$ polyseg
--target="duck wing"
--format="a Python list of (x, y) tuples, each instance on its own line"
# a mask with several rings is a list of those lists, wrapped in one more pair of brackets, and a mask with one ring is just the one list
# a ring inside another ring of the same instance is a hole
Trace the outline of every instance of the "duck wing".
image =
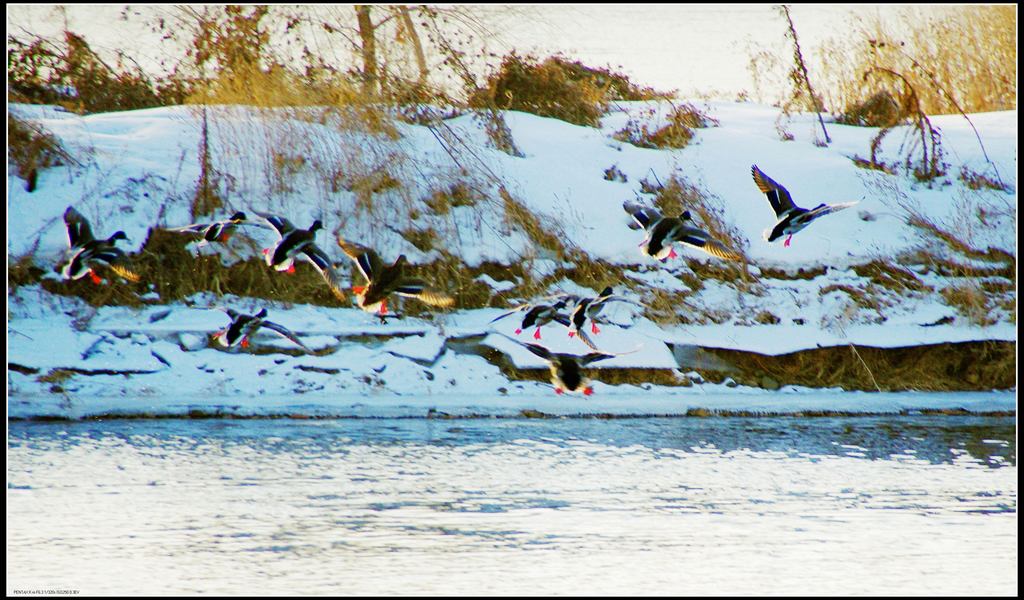
[(80, 247), (95, 240), (88, 222), (78, 211), (70, 205), (66, 210), (63, 216), (66, 227), (69, 243), (69, 247), (74, 248)]
[(195, 223), (185, 226), (164, 228), (166, 231), (175, 232), (179, 232), (201, 234), (205, 234), (207, 230), (216, 223)]
[(593, 352), (578, 358), (579, 363), (583, 366), (589, 365), (591, 363), (610, 358), (618, 355), (604, 352)]
[[(575, 331), (577, 337), (587, 345), (587, 346), (596, 351), (599, 351), (599, 349), (587, 333), (585, 328), (578, 324)], [(613, 355), (607, 355), (609, 357)]]
[(94, 261), (101, 261), (106, 263), (112, 271), (127, 280), (134, 282), (140, 281), (141, 277), (128, 265), (127, 256), (123, 251), (111, 245), (104, 244), (103, 246), (85, 250), (79, 256), (81, 260)]
[(490, 321), (491, 324), (499, 320), (514, 314), (533, 308), (534, 305), (530, 304), (522, 304), (506, 312), (501, 314), (495, 318)]
[(755, 183), (761, 192), (765, 194), (773, 210), (778, 218), (782, 218), (787, 213), (793, 210), (796, 206), (789, 193), (784, 187), (773, 180), (763, 173), (756, 165), (752, 165), (751, 172)]
[(275, 332), (296, 344), (302, 348), (308, 353), (313, 354), (313, 351), (300, 341), (295, 334), (283, 326), (268, 320), (263, 320), (261, 324), (262, 326)]
[(311, 242), (302, 249), (302, 256), (315, 267), (320, 273), (336, 298), (340, 300), (346, 300), (346, 294), (342, 286), (340, 278), (333, 266), (329, 258), (319, 247)]
[(808, 216), (812, 219), (842, 210), (853, 206), (860, 203), (858, 200), (853, 202), (832, 204), (830, 205), (823, 205), (815, 208), (808, 211)]
[(253, 210), (254, 213), (269, 223), (278, 233), (282, 238), (286, 236), (290, 233), (296, 230), (296, 227), (286, 218), (275, 215)]
[(697, 248), (718, 258), (737, 261), (742, 260), (742, 256), (730, 249), (719, 241), (714, 239), (705, 231), (698, 228), (683, 226), (675, 235), (675, 241)]
[(415, 278), (404, 278), (396, 283), (394, 290), (396, 294), (409, 297), (414, 297), (423, 302), (432, 306), (443, 307), (448, 307), (454, 304), (454, 298), (435, 288), (430, 287), (422, 280)]
[(120, 260), (109, 263), (109, 265), (111, 270), (118, 275), (125, 279), (136, 283), (141, 280), (141, 276), (129, 267), (124, 260)]
[(629, 224), (630, 229), (648, 229), (655, 223), (660, 220), (663, 216), (657, 209), (629, 201), (623, 203), (624, 210), (633, 218), (634, 222)]
[(555, 359), (555, 354), (546, 348), (538, 344), (530, 343), (524, 343), (517, 340), (512, 340), (514, 341), (535, 355), (545, 360), (550, 362)]
[(570, 312), (570, 318), (572, 325), (581, 330), (588, 316), (588, 309), (592, 304), (594, 298), (584, 298), (577, 301)]
[(237, 319), (241, 314), (231, 308), (227, 307), (220, 306), (216, 306), (211, 308), (212, 309), (219, 310), (225, 312), (229, 317), (233, 321)]
[(373, 282), (383, 269), (383, 263), (378, 254), (371, 248), (353, 242), (345, 241), (340, 235), (337, 239), (338, 244), (346, 255), (355, 262), (361, 273), (365, 277), (368, 282)]

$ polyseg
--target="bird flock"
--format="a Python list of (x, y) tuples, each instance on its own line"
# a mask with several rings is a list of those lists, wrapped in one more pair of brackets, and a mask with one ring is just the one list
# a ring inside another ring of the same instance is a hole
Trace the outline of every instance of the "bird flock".
[[(593, 351), (583, 355), (554, 352), (537, 342), (522, 342), (501, 333), (548, 363), (555, 393), (578, 392), (588, 396), (594, 392), (584, 371), (589, 364), (623, 354), (599, 350), (591, 336), (601, 333), (598, 323), (602, 309), (611, 302), (639, 303), (614, 294), (612, 287), (606, 287), (597, 297), (589, 297), (563, 293), (547, 296), (511, 308), (490, 322), (521, 314), (515, 334), (534, 328), (533, 339), (541, 342), (541, 328), (553, 322), (561, 325)], [(270, 227), (279, 237), (274, 245), (262, 251), (267, 266), (277, 271), (294, 273), (296, 260), (310, 263), (319, 273), (334, 296), (343, 302), (347, 297), (343, 282), (329, 256), (315, 242), (316, 233), (324, 226), (319, 218), (307, 229), (300, 229), (284, 217), (253, 210), (259, 221), (254, 222), (242, 211), (222, 220), (167, 229), (199, 237), (198, 246), (225, 242), (243, 225)], [(446, 308), (454, 305), (454, 297), (405, 272), (407, 259), (403, 253), (389, 266), (373, 249), (338, 236), (337, 244), (365, 279), (365, 284), (351, 287), (358, 306), (386, 323), (389, 298), (393, 295), (414, 298), (433, 307)], [(688, 209), (677, 216), (666, 216), (654, 208), (626, 200), (622, 207), (631, 218), (630, 229), (646, 231), (644, 239), (638, 244), (643, 254), (663, 262), (678, 256), (674, 248), (679, 244), (700, 250), (720, 260), (739, 261), (744, 257), (696, 225)], [(128, 237), (120, 230), (105, 239), (96, 239), (87, 220), (71, 205), (64, 214), (69, 246), (68, 257), (59, 272), (66, 281), (89, 277), (96, 285), (103, 282), (94, 269), (104, 266), (128, 281), (139, 282), (140, 276), (131, 268), (128, 256), (115, 243)], [(764, 239), (771, 244), (786, 235), (784, 246), (789, 247), (793, 236), (817, 219), (858, 203), (820, 204), (809, 210), (796, 205), (787, 190), (753, 164), (750, 171), (755, 185), (766, 197), (778, 222), (764, 231)], [(213, 307), (226, 313), (231, 323), (213, 335), (214, 342), (226, 348), (248, 348), (250, 338), (262, 328), (288, 339), (308, 353), (314, 353), (291, 330), (268, 319), (265, 307), (256, 314), (244, 314), (227, 307)]]

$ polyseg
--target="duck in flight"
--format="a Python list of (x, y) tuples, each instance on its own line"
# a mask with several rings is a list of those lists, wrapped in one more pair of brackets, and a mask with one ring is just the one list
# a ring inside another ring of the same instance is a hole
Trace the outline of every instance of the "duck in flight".
[(449, 307), (454, 304), (454, 298), (428, 285), (421, 279), (408, 276), (403, 272), (407, 260), (404, 254), (400, 255), (392, 265), (385, 264), (374, 250), (365, 246), (348, 241), (339, 236), (337, 242), (347, 256), (354, 261), (360, 272), (366, 280), (366, 285), (351, 288), (357, 297), (357, 305), (366, 312), (377, 312), (382, 324), (386, 323), (387, 301), (391, 293), (414, 298), (429, 305), (437, 307)]
[(571, 325), (568, 315), (563, 312), (575, 297), (564, 295), (556, 297), (557, 301), (551, 304), (541, 303), (529, 303), (518, 306), (500, 315), (491, 321), (492, 323), (516, 313), (525, 312), (519, 326), (515, 331), (517, 336), (524, 330), (532, 327), (536, 328), (533, 338), (537, 340), (541, 339), (541, 327), (554, 321), (567, 327)]
[(512, 340), (548, 363), (553, 387), (556, 394), (560, 395), (567, 392), (579, 392), (586, 396), (593, 395), (593, 390), (590, 379), (584, 375), (583, 369), (591, 363), (614, 357), (616, 354), (601, 352), (593, 352), (582, 356), (565, 353), (556, 353), (538, 344), (521, 342), (500, 334), (508, 339)]
[(569, 337), (577, 337), (593, 350), (599, 350), (586, 332), (585, 323), (590, 320), (590, 332), (596, 335), (600, 333), (596, 320), (598, 315), (608, 302), (619, 301), (634, 302), (624, 297), (614, 295), (612, 286), (608, 286), (596, 297), (581, 297), (575, 298), (575, 303), (571, 312), (569, 332)]
[(77, 210), (69, 205), (63, 216), (66, 228), (71, 256), (60, 271), (64, 279), (76, 280), (89, 275), (94, 284), (99, 284), (103, 281), (94, 271), (97, 266), (105, 265), (122, 277), (133, 282), (138, 282), (141, 278), (126, 265), (126, 254), (115, 245), (117, 240), (128, 240), (124, 231), (117, 231), (108, 238), (99, 240), (94, 237), (89, 223)]
[(214, 339), (222, 346), (227, 347), (239, 346), (248, 349), (250, 337), (261, 328), (266, 328), (295, 343), (308, 353), (314, 353), (307, 346), (300, 341), (296, 335), (282, 325), (266, 320), (267, 309), (263, 308), (255, 315), (240, 313), (232, 309), (217, 307), (225, 312), (232, 320), (228, 327), (214, 335)]
[(804, 209), (795, 204), (786, 188), (774, 181), (761, 171), (756, 165), (752, 165), (751, 172), (755, 183), (760, 190), (767, 198), (778, 220), (774, 226), (765, 230), (764, 237), (768, 242), (772, 242), (784, 236), (788, 236), (784, 243), (784, 247), (789, 247), (793, 235), (805, 228), (813, 221), (820, 217), (858, 204), (858, 202), (839, 203), (830, 205), (822, 203), (811, 209)]
[(742, 260), (742, 256), (730, 249), (707, 232), (693, 225), (692, 215), (689, 210), (685, 210), (677, 217), (666, 217), (656, 209), (626, 200), (622, 206), (634, 221), (628, 225), (633, 229), (646, 229), (647, 237), (639, 244), (644, 254), (663, 261), (679, 256), (675, 253), (674, 244), (680, 243), (703, 251), (718, 258), (728, 260)]
[(202, 246), (212, 242), (227, 242), (238, 226), (247, 223), (247, 217), (244, 212), (238, 211), (228, 218), (207, 223), (197, 223), (180, 227), (169, 228), (168, 231), (194, 234), (200, 237), (198, 246)]
[(281, 238), (274, 247), (262, 250), (267, 264), (276, 270), (294, 274), (295, 268), (294, 263), (297, 258), (311, 263), (324, 279), (334, 296), (339, 300), (345, 300), (346, 296), (339, 277), (330, 259), (315, 243), (315, 233), (324, 227), (321, 220), (315, 220), (309, 229), (298, 229), (287, 219), (276, 215), (252, 211), (270, 224)]

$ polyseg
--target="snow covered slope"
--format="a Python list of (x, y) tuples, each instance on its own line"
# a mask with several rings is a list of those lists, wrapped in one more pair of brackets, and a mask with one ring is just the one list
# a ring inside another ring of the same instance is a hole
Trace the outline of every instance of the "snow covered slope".
[[(495, 151), (471, 114), (451, 119), (438, 128), (399, 123), (394, 137), (340, 126), (330, 119), (307, 119), (294, 112), (262, 113), (237, 107), (212, 107), (210, 148), (227, 214), (237, 210), (267, 210), (285, 215), (302, 228), (321, 217), (327, 226), (317, 241), (338, 263), (347, 262), (332, 240), (334, 233), (377, 247), (387, 262), (404, 252), (414, 264), (431, 263), (443, 249), (472, 267), (487, 262), (516, 266), (536, 278), (554, 280), (548, 291), (597, 294), (569, 278), (572, 267), (546, 252), (507, 220), (496, 186), (500, 182), (568, 247), (620, 268), (623, 280), (605, 282), (636, 303), (650, 303), (655, 293), (673, 300), (674, 318), (657, 317), (636, 304), (614, 303), (596, 343), (618, 356), (594, 367), (676, 369), (670, 343), (745, 350), (771, 355), (849, 343), (885, 347), (978, 340), (1016, 341), (1016, 283), (989, 262), (957, 253), (907, 221), (908, 207), (968, 243), (974, 250), (1016, 252), (1016, 111), (970, 116), (985, 149), (963, 116), (937, 116), (949, 174), (929, 187), (910, 176), (860, 169), (851, 158), (867, 156), (875, 129), (829, 124), (830, 146), (815, 145), (816, 117), (796, 114), (785, 127), (794, 140), (780, 140), (776, 108), (746, 103), (714, 103), (707, 109), (718, 125), (701, 130), (682, 150), (641, 149), (612, 137), (631, 120), (658, 124), (667, 107), (648, 103), (621, 103), (594, 129), (518, 112), (504, 113), (522, 157)], [(34, 283), (8, 292), (8, 360), (23, 370), (8, 372), (11, 414), (31, 415), (43, 398), (165, 396), (218, 399), (294, 394), (371, 396), (532, 395), (551, 388), (534, 382), (512, 382), (481, 356), (452, 352), (450, 341), (471, 337), (505, 354), (518, 368), (542, 368), (544, 363), (509, 340), (514, 318), (489, 324), (504, 309), (484, 308), (439, 314), (434, 320), (396, 319), (384, 325), (357, 309), (294, 305), (205, 295), (165, 306), (151, 293), (143, 310), (111, 305), (98, 310), (74, 299), (52, 295)], [(185, 106), (79, 116), (51, 107), (10, 105), (11, 114), (37, 123), (56, 136), (80, 164), (45, 169), (31, 194), (8, 168), (8, 258), (29, 257), (53, 279), (68, 244), (61, 214), (72, 204), (90, 220), (98, 237), (125, 230), (128, 250), (138, 252), (152, 228), (187, 225), (199, 170), (200, 113)], [(687, 259), (661, 263), (639, 253), (643, 232), (630, 230), (622, 202), (638, 198), (650, 202), (639, 181), (666, 181), (675, 173), (701, 188), (724, 207), (724, 217), (743, 237), (751, 282), (708, 276), (722, 262), (693, 249), (680, 250)], [(860, 201), (856, 207), (820, 219), (794, 237), (791, 247), (764, 242), (760, 233), (776, 219), (749, 174), (755, 163), (808, 208), (822, 202)], [(239, 311), (268, 305), (273, 320), (297, 332), (319, 354), (306, 357), (280, 337), (259, 337), (259, 354), (225, 352), (208, 347), (208, 335), (227, 325), (224, 313), (204, 309), (229, 302)], [(971, 284), (989, 295), (984, 325), (944, 299), (944, 289)], [(431, 194), (466, 181), (485, 193), (441, 213), (430, 209)], [(892, 264), (917, 280), (914, 289), (882, 286), (863, 266)], [(246, 229), (258, 244), (222, 251), (225, 266), (253, 256), (276, 238), (269, 229)], [(956, 175), (963, 170), (1000, 175), (1010, 191), (969, 189)], [(556, 351), (589, 352), (557, 326), (548, 326), (542, 341)], [(941, 269), (912, 253), (925, 247), (938, 259), (979, 269), (976, 277)], [(515, 275), (503, 279), (482, 274), (476, 279), (515, 302)], [(906, 131), (889, 133), (879, 154), (887, 162), (897, 160)], [(410, 229), (436, 232), (433, 248), (421, 249), (406, 239)], [(598, 385), (597, 394), (636, 394), (635, 387)], [(371, 174), (383, 181), (368, 196), (363, 183)], [(663, 388), (665, 394), (694, 394), (698, 388)], [(640, 412), (660, 412), (647, 401), (633, 406)], [(625, 177), (605, 178), (611, 166)]]

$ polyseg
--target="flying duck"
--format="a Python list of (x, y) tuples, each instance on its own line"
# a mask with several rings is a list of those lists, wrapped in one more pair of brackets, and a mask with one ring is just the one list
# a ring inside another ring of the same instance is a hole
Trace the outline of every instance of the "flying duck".
[(752, 164), (751, 171), (755, 184), (766, 196), (778, 219), (777, 223), (772, 227), (764, 231), (764, 237), (768, 242), (772, 242), (788, 234), (783, 247), (789, 247), (793, 235), (803, 229), (814, 220), (822, 216), (856, 205), (859, 202), (852, 202), (828, 205), (823, 203), (810, 210), (799, 207), (793, 201), (789, 192), (781, 185), (771, 179), (756, 166)]
[(693, 223), (690, 211), (686, 210), (677, 217), (665, 217), (657, 209), (626, 201), (623, 205), (624, 210), (633, 218), (634, 222), (628, 225), (633, 229), (645, 228), (647, 236), (640, 244), (644, 254), (664, 261), (677, 256), (673, 247), (675, 243), (681, 243), (701, 250), (718, 258), (729, 260), (742, 260), (741, 256), (713, 238), (708, 232), (688, 224)]
[(250, 315), (241, 313), (229, 308), (220, 308), (233, 320), (228, 327), (214, 335), (214, 339), (221, 345), (225, 347), (232, 347), (240, 345), (243, 349), (249, 347), (249, 339), (260, 327), (269, 329), (290, 340), (310, 354), (314, 353), (298, 339), (296, 335), (286, 328), (273, 322), (266, 320), (267, 312), (266, 308), (261, 309), (256, 315)]
[(94, 283), (99, 284), (103, 281), (94, 271), (95, 266), (106, 263), (115, 273), (132, 282), (138, 282), (141, 278), (125, 265), (126, 257), (125, 253), (115, 246), (117, 240), (128, 240), (124, 231), (118, 231), (105, 240), (94, 239), (89, 222), (76, 210), (69, 205), (63, 216), (67, 232), (71, 257), (61, 270), (62, 276), (66, 279), (78, 280), (88, 274)]
[(598, 349), (585, 331), (584, 326), (589, 318), (591, 324), (590, 331), (594, 334), (601, 333), (595, 319), (607, 302), (616, 301), (633, 302), (626, 298), (613, 295), (613, 287), (607, 286), (596, 298), (590, 297), (581, 297), (576, 299), (571, 313), (570, 322), (569, 337), (577, 336), (582, 341), (594, 350)]
[(382, 324), (386, 323), (387, 299), (392, 294), (415, 298), (431, 306), (448, 307), (454, 304), (454, 298), (436, 289), (429, 287), (422, 279), (405, 276), (404, 269), (407, 260), (404, 254), (400, 255), (392, 265), (386, 265), (374, 250), (356, 243), (350, 242), (339, 236), (337, 242), (347, 256), (352, 259), (367, 282), (365, 286), (353, 286), (352, 290), (356, 294), (359, 307), (368, 312), (377, 312)]
[(542, 326), (554, 321), (569, 327), (571, 323), (567, 315), (560, 312), (567, 307), (576, 297), (564, 295), (552, 304), (534, 303), (523, 304), (511, 310), (500, 315), (491, 321), (492, 323), (515, 313), (525, 311), (519, 327), (515, 331), (517, 336), (524, 330), (531, 327), (537, 327), (533, 336), (537, 341), (541, 339), (540, 331)]
[(263, 250), (267, 264), (276, 270), (294, 273), (294, 262), (297, 258), (305, 260), (312, 264), (322, 276), (336, 298), (345, 301), (346, 295), (339, 278), (329, 258), (315, 243), (315, 233), (324, 227), (321, 220), (316, 219), (308, 230), (298, 229), (286, 218), (257, 211), (252, 211), (272, 225), (281, 238), (273, 248), (267, 248)]
[(560, 395), (566, 392), (580, 392), (586, 396), (592, 395), (593, 391), (590, 381), (582, 372), (582, 368), (594, 362), (614, 357), (615, 354), (600, 352), (594, 352), (581, 356), (565, 353), (555, 353), (541, 345), (532, 343), (525, 343), (513, 340), (537, 356), (548, 362), (551, 375), (551, 380), (555, 393)]
[(213, 242), (227, 242), (238, 225), (246, 222), (247, 218), (244, 212), (238, 212), (234, 213), (230, 218), (208, 223), (197, 223), (181, 227), (169, 228), (168, 231), (190, 233), (200, 236), (201, 240), (198, 245), (201, 246)]

